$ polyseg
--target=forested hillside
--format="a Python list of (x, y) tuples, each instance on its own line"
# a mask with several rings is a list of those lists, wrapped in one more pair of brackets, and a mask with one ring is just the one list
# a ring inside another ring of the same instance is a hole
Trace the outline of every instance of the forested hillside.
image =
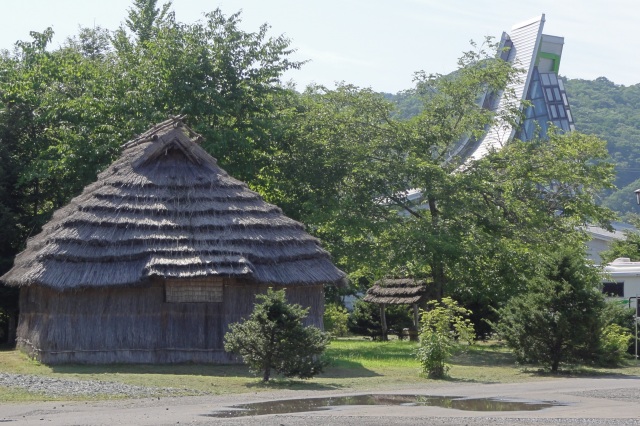
[[(577, 130), (582, 133), (595, 135), (607, 141), (607, 147), (611, 157), (616, 166), (616, 191), (609, 191), (601, 197), (603, 204), (621, 213), (637, 212), (633, 190), (640, 188), (640, 84), (629, 86), (618, 85), (601, 76), (595, 80), (564, 79)], [(419, 97), (410, 91), (404, 91), (394, 95), (385, 93), (386, 98), (394, 102), (398, 110), (395, 115), (403, 120), (419, 114), (420, 110)]]
[(607, 146), (611, 156), (616, 165), (616, 185), (619, 189), (602, 201), (611, 208), (622, 213), (630, 211), (638, 212), (633, 191), (640, 187), (640, 84), (629, 86), (617, 85), (604, 77), (593, 80), (571, 79), (566, 81), (566, 86), (577, 129), (584, 133), (597, 135), (608, 142)]

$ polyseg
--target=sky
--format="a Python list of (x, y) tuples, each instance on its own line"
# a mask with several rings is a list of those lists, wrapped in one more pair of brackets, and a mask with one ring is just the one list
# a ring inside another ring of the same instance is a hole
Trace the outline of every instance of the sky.
[[(336, 82), (344, 82), (382, 92), (395, 93), (412, 87), (414, 72), (445, 73), (453, 71), (461, 54), (471, 49), (470, 40), (481, 43), (487, 35), (499, 40), (503, 31), (509, 31), (514, 24), (545, 14), (544, 34), (564, 37), (565, 42), (559, 73), (569, 78), (594, 79), (602, 75), (617, 84), (630, 85), (640, 83), (640, 8), (635, 0), (332, 0), (173, 0), (173, 7), (178, 21), (191, 23), (203, 18), (203, 13), (220, 8), (226, 16), (241, 10), (242, 30), (249, 32), (257, 31), (262, 24), (269, 23), (271, 36), (286, 35), (296, 51), (292, 59), (309, 61), (300, 69), (288, 72), (283, 79), (295, 82), (300, 90), (312, 82), (333, 87)], [(23, 0), (0, 0), (0, 9), (5, 18), (0, 29), (0, 49), (11, 49), (17, 40), (30, 40), (29, 31), (41, 31), (50, 25), (56, 34), (53, 40), (53, 47), (62, 44), (67, 37), (77, 34), (78, 28), (98, 26), (114, 31), (124, 20), (133, 0)]]

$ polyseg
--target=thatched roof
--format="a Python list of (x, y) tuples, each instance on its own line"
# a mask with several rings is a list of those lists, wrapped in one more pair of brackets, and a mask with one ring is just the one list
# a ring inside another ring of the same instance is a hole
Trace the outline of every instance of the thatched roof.
[(425, 281), (410, 279), (384, 279), (374, 283), (372, 287), (368, 289), (363, 301), (380, 304), (405, 304), (409, 305), (418, 303), (428, 295), (427, 288)]
[(95, 286), (131, 285), (145, 282), (152, 276), (179, 278), (214, 276), (245, 278), (258, 282), (284, 285), (334, 283), (342, 281), (345, 275), (333, 265), (327, 252), (320, 247), (319, 241), (305, 232), (302, 224), (284, 216), (279, 208), (265, 202), (245, 184), (229, 176), (198, 144), (200, 137), (175, 118), (158, 125), (123, 146), (123, 154), (76, 198), (56, 212), (40, 234), (29, 240), (26, 249), (16, 257), (15, 266), (0, 279), (9, 285), (18, 286), (37, 284), (62, 289)]

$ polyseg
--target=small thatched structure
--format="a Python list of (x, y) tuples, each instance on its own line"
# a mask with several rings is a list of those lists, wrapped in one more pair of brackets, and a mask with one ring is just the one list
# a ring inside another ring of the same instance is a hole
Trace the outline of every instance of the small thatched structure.
[(17, 256), (14, 267), (0, 279), (10, 286), (20, 286), (20, 315), (17, 340), (19, 346), (46, 363), (75, 362), (99, 363), (122, 362), (229, 362), (234, 360), (223, 350), (223, 336), (229, 324), (248, 316), (253, 308), (256, 293), (265, 292), (269, 286), (286, 288), (288, 300), (310, 308), (308, 323), (322, 327), (324, 284), (340, 282), (345, 276), (333, 264), (316, 239), (307, 234), (301, 224), (284, 216), (279, 208), (266, 203), (243, 183), (228, 176), (198, 144), (200, 137), (175, 118), (158, 125), (124, 146), (122, 155), (76, 198), (56, 213), (41, 233), (28, 241), (26, 250)]
[(386, 340), (387, 330), (385, 307), (387, 304), (410, 305), (413, 307), (414, 325), (416, 332), (419, 326), (419, 316), (418, 307), (424, 301), (432, 298), (425, 281), (405, 278), (403, 279), (391, 279), (387, 278), (375, 282), (373, 286), (367, 290), (363, 300), (367, 302), (379, 304), (382, 330), (382, 338)]

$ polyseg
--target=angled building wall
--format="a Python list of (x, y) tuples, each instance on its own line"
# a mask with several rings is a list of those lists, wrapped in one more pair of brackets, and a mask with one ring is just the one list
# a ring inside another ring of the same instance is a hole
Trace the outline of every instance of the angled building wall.
[[(466, 152), (465, 157), (472, 160), (481, 158), (491, 151), (500, 148), (514, 137), (524, 140), (530, 140), (539, 135), (544, 138), (551, 123), (564, 131), (574, 131), (574, 125), (565, 89), (558, 75), (564, 40), (560, 37), (542, 34), (546, 16), (542, 15), (513, 26), (509, 32), (503, 33), (500, 46), (506, 49), (502, 54), (502, 59), (509, 61), (516, 67), (523, 69), (524, 73), (519, 80), (510, 84), (507, 91), (500, 94), (494, 108), (498, 114), (513, 107), (524, 108), (524, 121), (516, 128), (503, 121), (499, 121), (490, 128), (482, 139), (475, 141), (469, 141), (467, 146), (462, 150)], [(506, 96), (506, 92), (513, 92), (513, 97)], [(528, 104), (525, 109), (525, 100)]]

